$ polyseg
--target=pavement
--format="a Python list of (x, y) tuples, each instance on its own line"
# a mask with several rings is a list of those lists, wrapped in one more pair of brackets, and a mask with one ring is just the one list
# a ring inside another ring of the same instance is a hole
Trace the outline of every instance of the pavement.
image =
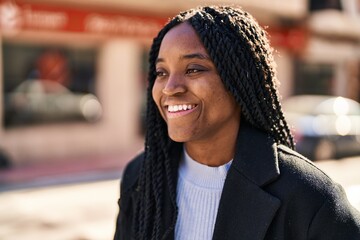
[(0, 239), (7, 240), (102, 240), (112, 239), (115, 228), (115, 220), (118, 209), (117, 204), (117, 200), (119, 197), (119, 180), (108, 180), (88, 183), (61, 185), (31, 189), (25, 189), (2, 193), (0, 197)]
[(115, 155), (80, 159), (54, 163), (5, 169), (0, 171), (0, 240), (103, 240), (112, 239), (115, 228), (115, 221), (118, 211), (117, 201), (120, 195), (120, 178), (125, 165), (142, 149), (135, 148)]
[[(115, 221), (118, 210), (117, 201), (119, 197), (119, 181), (123, 167), (130, 158), (132, 152), (116, 157), (95, 161), (91, 164), (73, 163), (73, 167), (52, 166), (58, 170), (56, 171), (48, 166), (37, 169), (37, 175), (35, 169), (29, 170), (24, 169), (0, 172), (0, 240), (103, 240), (112, 239), (115, 228)], [(338, 160), (331, 160), (314, 163), (336, 181), (343, 185), (346, 190), (351, 203), (360, 210), (360, 174), (358, 174), (360, 167), (360, 156)]]

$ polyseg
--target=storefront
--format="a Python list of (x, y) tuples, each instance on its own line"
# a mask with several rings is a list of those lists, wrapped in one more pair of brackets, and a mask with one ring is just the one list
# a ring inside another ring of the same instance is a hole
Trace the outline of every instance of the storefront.
[(310, 35), (307, 47), (304, 52), (303, 57), (298, 59), (296, 63), (295, 72), (296, 76), (294, 90), (294, 94), (316, 94), (339, 95), (360, 101), (360, 74), (359, 70), (360, 64), (360, 1), (356, 0), (320, 1), (310, 1), (309, 17), (306, 22)]
[[(147, 68), (147, 52), (153, 38), (167, 20), (166, 14), (174, 14), (163, 9), (161, 17), (137, 12), (133, 10), (130, 14), (126, 11), (96, 8), (78, 4), (74, 7), (65, 5), (48, 4), (44, 1), (37, 2), (0, 0), (1, 59), (0, 57), (1, 109), (0, 150), (5, 152), (16, 166), (48, 161), (68, 161), (75, 158), (85, 158), (89, 156), (101, 156), (105, 154), (113, 154), (133, 148), (141, 139), (141, 122), (143, 113), (145, 81)], [(300, 24), (305, 12), (304, 1), (293, 0), (285, 2), (278, 0), (268, 4), (261, 4), (261, 1), (239, 1), (267, 28), (271, 43), (276, 49), (275, 57), (278, 65), (278, 77), (281, 83), (280, 93), (285, 97), (293, 94), (294, 76), (293, 60), (302, 54), (307, 42), (307, 30)], [(177, 0), (178, 8), (187, 8), (198, 3), (184, 4)], [(56, 76), (54, 68), (65, 75)], [(55, 93), (60, 88), (62, 100)]]
[(123, 13), (82, 8), (70, 8), (44, 4), (23, 3), (19, 1), (0, 1), (1, 56), (0, 60), (1, 100), (1, 114), (0, 147), (16, 166), (44, 161), (62, 161), (79, 157), (113, 154), (133, 147), (141, 136), (141, 123), (140, 114), (145, 85), (146, 53), (153, 37), (165, 22), (166, 18)]

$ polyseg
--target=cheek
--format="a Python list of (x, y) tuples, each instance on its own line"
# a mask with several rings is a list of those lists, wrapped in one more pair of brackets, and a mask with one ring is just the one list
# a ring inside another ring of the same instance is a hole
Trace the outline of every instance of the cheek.
[(161, 91), (161, 87), (155, 82), (152, 89), (152, 97), (158, 107), (160, 106), (160, 101)]
[(155, 82), (152, 89), (152, 97), (156, 105), (158, 110), (163, 118), (165, 119), (164, 114), (162, 110), (161, 103), (162, 89), (163, 89), (161, 85)]
[(209, 103), (210, 101), (212, 107), (211, 110), (211, 114), (216, 117), (222, 117), (226, 118), (235, 114), (237, 114), (239, 107), (234, 98), (221, 86), (213, 86), (209, 92), (212, 93), (208, 95)]

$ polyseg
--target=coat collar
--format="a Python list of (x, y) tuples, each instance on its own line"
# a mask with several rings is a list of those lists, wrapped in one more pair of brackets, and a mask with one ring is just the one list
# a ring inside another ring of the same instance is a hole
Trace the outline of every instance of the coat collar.
[(238, 136), (235, 156), (233, 164), (233, 167), (251, 181), (257, 185), (262, 186), (276, 179), (280, 175), (277, 156), (277, 145), (270, 135), (251, 126), (246, 121), (242, 121)]
[(263, 239), (270, 224), (276, 212), (280, 205), (280, 200), (260, 188), (275, 180), (280, 174), (278, 165), (277, 156), (276, 145), (272, 139), (267, 134), (252, 127), (242, 120), (237, 142), (237, 149), (233, 163), (228, 173), (224, 186), (219, 206), (215, 227), (213, 239), (237, 239), (258, 240)]

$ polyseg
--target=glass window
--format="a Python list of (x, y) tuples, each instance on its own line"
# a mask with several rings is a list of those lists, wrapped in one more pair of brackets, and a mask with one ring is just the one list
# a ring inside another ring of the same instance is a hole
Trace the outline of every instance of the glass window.
[(309, 7), (310, 11), (315, 11), (320, 10), (331, 9), (342, 10), (341, 0), (310, 0)]
[(68, 48), (60, 46), (45, 46), (4, 42), (2, 47), (3, 49), (3, 73), (4, 119), (3, 123), (6, 128), (20, 126), (58, 122), (80, 121), (93, 122), (100, 118), (101, 114), (101, 106), (95, 92), (95, 80), (96, 72), (95, 64), (97, 57), (97, 53), (96, 49), (82, 49)]
[(307, 63), (299, 61), (296, 64), (295, 84), (294, 91), (295, 95), (304, 94), (312, 94), (327, 95), (331, 95), (333, 91), (332, 90), (334, 82), (334, 67), (330, 64), (321, 64)]

